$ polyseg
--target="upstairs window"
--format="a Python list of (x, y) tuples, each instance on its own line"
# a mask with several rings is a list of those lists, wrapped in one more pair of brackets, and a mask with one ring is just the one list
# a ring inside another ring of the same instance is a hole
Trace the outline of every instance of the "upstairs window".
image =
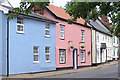
[(103, 42), (104, 40), (104, 33), (103, 35)]
[(115, 36), (112, 38), (114, 38), (113, 42), (115, 43)]
[(50, 24), (46, 23), (45, 28), (45, 37), (50, 37)]
[(64, 39), (64, 33), (65, 29), (64, 31), (65, 26), (64, 25), (60, 25), (60, 39)]
[(85, 42), (84, 33), (86, 31), (82, 30), (81, 31), (81, 42)]
[(99, 42), (99, 33), (98, 32), (96, 33), (97, 37), (97, 42)]
[(24, 33), (24, 19), (21, 17), (17, 17), (17, 32), (20, 33)]
[(45, 52), (46, 58), (46, 62), (50, 62), (50, 47), (45, 47)]

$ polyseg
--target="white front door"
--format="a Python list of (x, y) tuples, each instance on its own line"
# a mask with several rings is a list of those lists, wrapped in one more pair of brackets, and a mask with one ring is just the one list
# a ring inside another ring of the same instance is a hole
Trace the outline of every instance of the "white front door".
[(77, 69), (77, 49), (73, 50), (73, 68), (76, 69)]

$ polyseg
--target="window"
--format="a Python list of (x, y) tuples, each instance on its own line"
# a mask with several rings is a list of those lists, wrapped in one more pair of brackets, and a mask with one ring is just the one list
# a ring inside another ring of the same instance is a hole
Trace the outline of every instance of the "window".
[(97, 48), (97, 53), (98, 59), (100, 57), (99, 52), (99, 48)]
[(114, 49), (114, 55), (112, 56), (115, 56), (115, 46)]
[(24, 33), (24, 19), (20, 17), (17, 17), (17, 32), (20, 33)]
[(113, 42), (115, 43), (115, 36), (112, 38), (114, 38)]
[(117, 45), (119, 43), (119, 39), (117, 37)]
[(47, 23), (46, 22), (45, 29), (45, 37), (50, 37), (50, 25)]
[(85, 50), (81, 50), (81, 63), (84, 63), (85, 61)]
[(65, 32), (64, 28), (65, 26), (64, 25), (60, 25), (60, 39), (64, 39), (64, 30)]
[(104, 40), (104, 33), (103, 35), (103, 42)]
[(60, 49), (59, 52), (60, 59), (60, 63), (63, 64), (65, 63), (65, 56), (66, 50), (64, 49)]
[(109, 41), (109, 35), (108, 37), (108, 43)]
[(105, 39), (107, 42), (107, 35), (105, 35)]
[(46, 58), (46, 62), (50, 62), (50, 47), (45, 47), (45, 52)]
[(99, 33), (97, 31), (97, 42), (99, 42)]
[(81, 30), (81, 42), (85, 42), (85, 41), (84, 38), (85, 40), (84, 35), (84, 30)]
[(33, 48), (34, 52), (33, 50), (34, 54), (34, 63), (40, 62), (39, 61), (39, 47), (35, 46)]

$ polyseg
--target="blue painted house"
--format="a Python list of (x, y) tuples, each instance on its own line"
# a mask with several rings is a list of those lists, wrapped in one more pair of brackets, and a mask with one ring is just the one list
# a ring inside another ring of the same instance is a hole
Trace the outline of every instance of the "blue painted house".
[[(45, 17), (41, 15), (33, 13), (28, 15), (23, 14), (19, 14), (19, 15), (16, 19), (10, 20), (7, 19), (10, 11), (8, 10), (8, 13), (6, 13), (1, 9), (0, 12), (0, 71), (0, 75), (6, 75), (26, 73), (30, 73), (47, 71), (56, 70), (55, 53), (55, 26), (56, 22)], [(7, 11), (8, 7), (4, 6), (5, 9), (2, 9), (4, 10), (6, 9)]]

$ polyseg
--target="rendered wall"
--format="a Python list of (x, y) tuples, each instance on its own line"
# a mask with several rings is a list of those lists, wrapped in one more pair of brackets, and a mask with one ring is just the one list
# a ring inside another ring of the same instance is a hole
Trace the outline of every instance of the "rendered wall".
[[(15, 19), (10, 21), (10, 49), (9, 47), (10, 53), (10, 74), (14, 74), (27, 73), (38, 72), (47, 71), (56, 70), (55, 55), (55, 24), (50, 24), (50, 38), (46, 38), (45, 35), (45, 22), (42, 22), (38, 20), (28, 19), (29, 18), (24, 18), (24, 34), (22, 34), (16, 33), (17, 20)], [(39, 46), (39, 63), (33, 63), (33, 47), (35, 46)], [(46, 46), (49, 46), (50, 48), (50, 62), (46, 62), (45, 49)]]

